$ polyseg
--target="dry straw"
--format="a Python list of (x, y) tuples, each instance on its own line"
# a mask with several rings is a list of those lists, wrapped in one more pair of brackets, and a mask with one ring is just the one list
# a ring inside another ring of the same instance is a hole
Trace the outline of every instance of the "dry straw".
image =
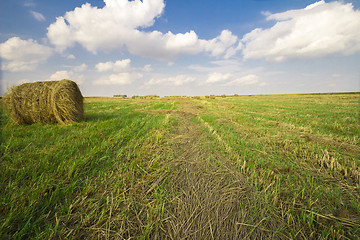
[(59, 81), (49, 81), (29, 83), (25, 83), (21, 85), (13, 87), (4, 97), (5, 102), (9, 111), (10, 116), (14, 124), (28, 124), (42, 122), (57, 122), (65, 124), (76, 122), (83, 118), (84, 113), (83, 106), (83, 97), (76, 83), (66, 79)]

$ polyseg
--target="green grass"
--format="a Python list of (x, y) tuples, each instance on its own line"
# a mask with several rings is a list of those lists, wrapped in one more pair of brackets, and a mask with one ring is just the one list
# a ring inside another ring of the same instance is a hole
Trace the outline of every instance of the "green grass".
[[(199, 118), (209, 124), (222, 140), (223, 144), (231, 147), (229, 155), (233, 161), (238, 161), (238, 168), (245, 173), (253, 184), (259, 202), (265, 204), (258, 208), (256, 212), (268, 212), (263, 216), (270, 214), (282, 218), (279, 225), (287, 223), (289, 229), (283, 230), (290, 233), (290, 238), (295, 238), (304, 228), (315, 236), (322, 238), (329, 236), (336, 237), (343, 235), (356, 239), (359, 235), (359, 211), (360, 207), (359, 194), (360, 180), (359, 115), (359, 95), (278, 96), (241, 97), (201, 101), (197, 103), (205, 106), (206, 110)], [(348, 218), (354, 221), (353, 226), (346, 226), (340, 218)], [(275, 218), (269, 218), (265, 221), (273, 222)]]
[[(85, 119), (73, 125), (43, 124), (9, 126), (6, 113), (1, 108), (0, 213), (0, 239), (49, 238), (73, 239), (84, 238), (124, 238), (151, 239), (159, 232), (164, 232), (163, 226), (167, 219), (172, 196), (169, 190), (175, 183), (165, 176), (174, 170), (170, 164), (180, 153), (169, 140), (184, 123), (175, 113), (183, 117), (190, 117), (193, 124), (202, 128), (207, 140), (197, 147), (209, 155), (209, 161), (219, 168), (228, 161), (233, 163), (237, 172), (244, 176), (249, 187), (250, 215), (243, 224), (248, 230), (246, 236), (255, 239), (259, 231), (270, 232), (273, 238), (314, 238), (321, 239), (347, 237), (354, 240), (360, 236), (360, 136), (359, 107), (360, 94), (265, 96), (250, 96), (187, 100), (171, 99), (125, 99), (97, 98), (85, 100)], [(183, 101), (190, 101), (198, 113), (190, 115), (181, 114)]]
[[(122, 204), (132, 204), (119, 212), (126, 218), (133, 218), (133, 210), (149, 203), (147, 199), (129, 199), (124, 195), (117, 195), (121, 192), (128, 191), (131, 198), (144, 198), (132, 192), (135, 186), (140, 185), (143, 178), (148, 178), (162, 166), (163, 156), (148, 148), (161, 144), (164, 115), (147, 114), (139, 110), (145, 106), (150, 107), (155, 106), (159, 103), (119, 101), (86, 101), (87, 116), (84, 121), (70, 126), (61, 126), (54, 124), (38, 124), (18, 126), (2, 126), (3, 140), (1, 147), (1, 211), (0, 232), (1, 238), (10, 238), (21, 239), (27, 237), (45, 238), (58, 236), (63, 237), (70, 232), (74, 236), (97, 231), (91, 228), (99, 228), (105, 232), (118, 226), (107, 226), (109, 218), (110, 208), (118, 207)], [(139, 226), (139, 233), (145, 228), (150, 226)], [(115, 198), (117, 202), (115, 206), (111, 205)], [(139, 218), (147, 218), (146, 212)], [(153, 215), (156, 210), (149, 208)], [(130, 232), (131, 227), (127, 226)]]

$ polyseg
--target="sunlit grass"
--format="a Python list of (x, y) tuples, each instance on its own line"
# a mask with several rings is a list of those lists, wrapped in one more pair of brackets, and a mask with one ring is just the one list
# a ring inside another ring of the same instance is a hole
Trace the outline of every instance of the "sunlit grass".
[[(251, 181), (260, 203), (266, 203), (255, 210), (259, 213), (264, 212), (289, 220), (282, 223), (289, 228), (282, 230), (292, 233), (292, 237), (296, 238), (296, 232), (306, 225), (309, 233), (318, 234), (324, 238), (328, 236), (338, 237), (342, 234), (350, 233), (353, 238), (359, 234), (358, 230), (353, 231), (359, 224), (360, 202), (355, 199), (359, 198), (360, 180), (359, 175), (360, 171), (359, 124), (358, 117), (359, 95), (345, 95), (323, 96), (268, 96), (244, 97), (209, 100), (211, 104), (200, 102), (207, 110), (199, 117), (210, 126), (222, 140), (220, 149), (230, 146), (229, 156), (238, 163), (239, 170), (245, 173)], [(349, 228), (340, 218), (351, 219), (353, 225)], [(273, 222), (275, 218), (270, 218), (265, 221)]]
[[(355, 239), (359, 237), (360, 209), (360, 151), (359, 94), (329, 95), (247, 96), (222, 98), (166, 99), (133, 99), (85, 98), (85, 120), (71, 125), (44, 124), (12, 126), (8, 124), (7, 115), (1, 110), (0, 239), (47, 238), (77, 239), (110, 238), (132, 238), (149, 239), (166, 235), (166, 223), (172, 210), (170, 206), (183, 193), (171, 191), (180, 183), (175, 181), (176, 167), (171, 163), (185, 151), (181, 146), (192, 146), (191, 154), (198, 153), (209, 161), (211, 172), (223, 174), (230, 187), (233, 175), (243, 176), (248, 187), (240, 208), (249, 214), (244, 222), (236, 223), (247, 231), (244, 235), (249, 238), (268, 236), (279, 239), (338, 238), (344, 237)], [(189, 137), (193, 128), (198, 129), (195, 136)], [(182, 139), (183, 145), (176, 145), (177, 138)], [(184, 109), (183, 102), (190, 102), (188, 109)], [(181, 129), (188, 130), (187, 136)]]
[[(64, 126), (53, 124), (39, 124), (16, 126), (2, 126), (3, 141), (1, 147), (2, 156), (1, 165), (2, 173), (0, 177), (1, 187), (1, 223), (0, 228), (1, 236), (8, 238), (23, 238), (32, 236), (63, 237), (67, 234), (74, 236), (80, 236), (86, 230), (88, 236), (101, 232), (105, 233), (116, 227), (111, 225), (114, 219), (120, 218), (114, 214), (121, 214), (125, 218), (122, 222), (126, 228), (124, 232), (129, 231), (133, 228), (141, 232), (143, 228), (151, 226), (128, 226), (133, 220), (135, 209), (144, 207), (149, 208), (151, 213), (156, 215), (156, 204), (152, 207), (146, 206), (150, 201), (132, 192), (136, 186), (147, 187), (148, 182), (142, 179), (147, 178), (151, 179), (151, 174), (162, 166), (162, 155), (156, 155), (156, 150), (152, 151), (151, 147), (161, 143), (164, 115), (147, 114), (136, 110), (142, 109), (145, 104), (128, 101), (119, 102), (105, 101), (107, 102), (86, 101), (86, 119), (79, 123), (68, 126)], [(148, 217), (145, 210), (139, 218), (144, 220)], [(131, 198), (139, 198), (143, 200), (135, 201)], [(122, 208), (122, 204), (129, 205)], [(112, 211), (112, 218), (108, 215)], [(152, 193), (148, 199), (153, 198)]]

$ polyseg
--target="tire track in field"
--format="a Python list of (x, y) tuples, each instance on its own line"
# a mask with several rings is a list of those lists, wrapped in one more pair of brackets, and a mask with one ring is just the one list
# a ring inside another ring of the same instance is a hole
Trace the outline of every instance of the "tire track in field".
[(231, 151), (231, 147), (227, 144), (208, 122), (205, 121), (200, 117), (198, 115), (197, 119), (199, 119), (203, 125), (207, 126), (206, 127), (209, 131), (218, 141), (220, 143), (224, 146), (227, 152), (230, 152)]
[[(303, 139), (307, 142), (312, 142), (313, 145), (322, 145), (323, 155), (318, 156), (317, 154), (314, 154), (310, 157), (312, 160), (310, 165), (304, 162), (300, 162), (301, 165), (306, 165), (306, 167), (312, 170), (316, 174), (320, 173), (328, 175), (333, 178), (348, 179), (352, 181), (356, 185), (360, 185), (360, 167), (356, 166), (352, 159), (343, 159), (340, 157), (335, 157), (333, 152), (331, 153), (327, 151), (327, 148), (337, 147), (343, 150), (345, 154), (349, 154), (355, 158), (360, 158), (360, 147), (335, 137), (326, 136), (320, 133), (316, 133), (306, 126), (297, 126), (291, 123), (283, 122), (280, 117), (279, 120), (271, 120), (264, 117), (269, 114), (258, 112), (252, 112), (263, 116), (255, 118), (255, 119), (271, 124), (272, 129), (278, 129), (280, 134), (289, 134), (294, 139), (298, 137)], [(244, 126), (232, 118), (237, 114), (244, 114), (236, 110), (232, 109), (231, 105), (224, 103), (219, 103), (220, 106), (227, 106), (227, 117), (224, 117), (224, 112), (217, 113), (218, 118), (226, 122), (228, 122), (234, 125), (242, 131), (234, 130), (244, 135), (245, 131), (253, 131), (244, 129)], [(218, 138), (222, 145), (227, 146), (226, 142), (222, 141), (221, 135)], [(217, 135), (219, 135), (209, 126), (209, 130)], [(301, 153), (309, 151), (310, 152), (312, 151), (308, 148), (301, 152)], [(246, 111), (246, 113), (251, 113), (250, 111)], [(255, 149), (253, 150), (261, 152), (261, 151)], [(262, 152), (264, 155), (268, 153)], [(250, 134), (246, 134), (247, 137)]]
[(170, 136), (168, 140), (174, 150), (178, 153), (176, 158), (172, 163), (172, 169), (169, 179), (171, 183), (169, 196), (173, 196), (169, 201), (166, 207), (166, 221), (161, 225), (162, 232), (155, 234), (154, 238), (161, 239), (240, 239), (248, 237), (249, 227), (243, 224), (249, 216), (249, 191), (244, 177), (233, 166), (223, 163), (227, 166), (216, 166), (209, 161), (209, 157), (215, 158), (214, 162), (222, 160), (220, 154), (216, 157), (203, 147), (209, 143), (206, 134), (203, 130), (204, 126), (195, 123), (191, 118), (196, 118), (202, 109), (187, 101), (182, 101), (178, 110), (173, 111), (171, 115), (178, 120), (179, 125), (176, 131)]

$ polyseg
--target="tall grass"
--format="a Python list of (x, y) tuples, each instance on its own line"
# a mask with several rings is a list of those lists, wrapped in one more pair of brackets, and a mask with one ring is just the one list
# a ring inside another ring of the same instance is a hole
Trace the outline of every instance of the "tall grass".
[(1, 145), (1, 205), (0, 234), (2, 239), (42, 238), (77, 238), (83, 236), (87, 238), (98, 236), (130, 236), (143, 235), (144, 231), (149, 231), (160, 216), (159, 208), (162, 200), (156, 200), (162, 189), (142, 197), (142, 188), (149, 188), (154, 178), (153, 174), (161, 168), (166, 157), (157, 152), (156, 147), (162, 143), (165, 115), (146, 114), (137, 110), (147, 107), (156, 107), (157, 102), (145, 103), (126, 101), (88, 101), (86, 103), (86, 119), (79, 123), (67, 126), (61, 126), (54, 124), (39, 124), (15, 126), (2, 125), (3, 141)]
[(222, 236), (235, 236), (243, 238), (304, 239), (344, 238), (357, 239), (360, 235), (360, 151), (359, 94), (330, 95), (246, 96), (220, 98), (166, 99), (135, 99), (101, 98), (85, 99), (85, 120), (72, 125), (42, 124), (12, 126), (8, 124), (7, 116), (1, 107), (0, 213), (0, 239), (46, 238), (77, 239), (81, 238), (128, 239), (165, 239), (198, 236), (218, 238)]
[[(311, 237), (322, 238), (332, 237), (337, 238), (344, 236), (355, 238), (359, 237), (360, 211), (360, 174), (359, 119), (359, 95), (282, 96), (267, 96), (232, 98), (223, 100), (195, 102), (207, 108), (199, 119), (211, 126), (210, 133), (218, 135), (218, 151), (227, 151), (229, 157), (238, 164), (238, 169), (244, 173), (252, 184), (257, 197), (258, 206), (254, 208), (254, 214), (261, 214), (268, 217), (260, 224), (272, 231), (286, 232), (290, 238), (307, 238)], [(276, 227), (270, 225), (274, 222), (278, 223)]]

